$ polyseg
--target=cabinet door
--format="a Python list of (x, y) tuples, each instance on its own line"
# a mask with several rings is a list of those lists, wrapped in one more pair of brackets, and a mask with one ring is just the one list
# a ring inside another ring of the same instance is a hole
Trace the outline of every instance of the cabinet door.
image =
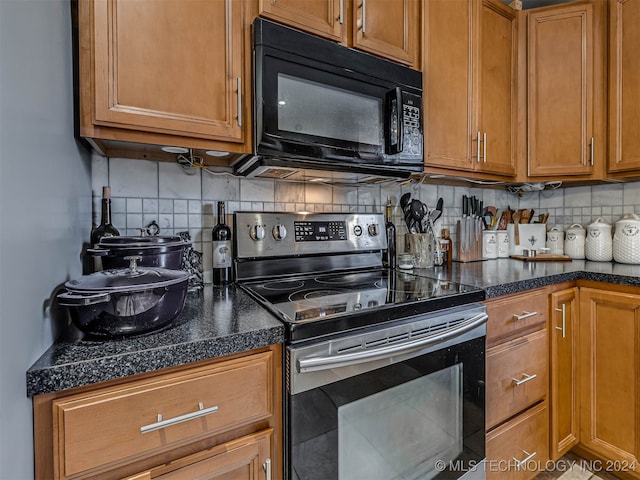
[(483, 0), (481, 8), (480, 41), (478, 48), (479, 67), (478, 94), (476, 105), (478, 120), (477, 136), (482, 136), (482, 144), (481, 161), (476, 164), (481, 171), (510, 176), (515, 176), (516, 108), (517, 102), (515, 85), (517, 61), (517, 27), (516, 14), (514, 10), (491, 0)]
[(602, 138), (594, 138), (594, 60), (593, 9), (592, 4), (583, 4), (541, 10), (528, 15), (528, 176), (564, 176), (587, 175), (592, 173), (595, 160), (595, 140), (602, 142)]
[(259, 0), (259, 15), (320, 36), (340, 42), (346, 41), (346, 26), (348, 10), (345, 0)]
[(516, 101), (515, 78), (517, 63), (517, 16), (513, 10), (494, 0), (450, 0), (425, 3), (425, 68), (424, 84), (425, 118), (425, 162), (428, 166), (474, 172), (483, 172), (505, 176), (515, 176)]
[(614, 173), (621, 172), (640, 173), (640, 136), (637, 131), (640, 120), (640, 58), (638, 54), (638, 45), (640, 45), (640, 0), (610, 0), (610, 51), (609, 62), (610, 66), (609, 89), (609, 142), (608, 171)]
[(467, 171), (473, 171), (478, 151), (477, 144), (470, 140), (476, 138), (477, 132), (472, 131), (471, 119), (472, 111), (471, 25), (473, 15), (473, 2), (469, 0), (425, 1), (425, 54), (424, 97), (425, 111), (424, 118), (425, 162), (427, 166), (450, 168)]
[(418, 40), (421, 28), (421, 20), (418, 0), (353, 0), (353, 47), (415, 67), (418, 66), (418, 53), (419, 45)]
[(580, 353), (580, 443), (603, 458), (623, 462), (628, 466), (635, 465), (636, 472), (640, 463), (640, 295), (636, 295), (586, 288), (580, 288), (580, 322), (579, 331)]
[(128, 477), (123, 480), (191, 480), (195, 478), (213, 480), (262, 480), (266, 478), (273, 478), (271, 474), (272, 462), (270, 458), (270, 440), (269, 431), (245, 437), (235, 441), (174, 461), (166, 465)]
[(557, 460), (571, 448), (578, 443), (579, 436), (578, 369), (578, 288), (571, 288), (551, 294), (550, 299), (550, 390), (551, 408), (550, 423), (551, 431), (550, 456), (552, 460)]
[(124, 0), (93, 0), (94, 82), (95, 93), (94, 106), (94, 124), (126, 129), (229, 141), (242, 141), (242, 104), (241, 93), (245, 80), (242, 73), (243, 49), (242, 4), (240, 0), (139, 0), (135, 2)]

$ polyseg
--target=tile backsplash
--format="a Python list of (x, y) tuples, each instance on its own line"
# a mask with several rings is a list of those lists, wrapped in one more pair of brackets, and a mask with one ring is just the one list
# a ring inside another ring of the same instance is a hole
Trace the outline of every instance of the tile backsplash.
[[(232, 226), (232, 214), (237, 211), (382, 212), (388, 199), (396, 206), (402, 193), (409, 192), (432, 208), (441, 196), (444, 200), (444, 213), (435, 225), (438, 233), (443, 226), (450, 228), (455, 239), (455, 222), (461, 215), (462, 195), (474, 195), (484, 201), (484, 205), (494, 205), (499, 208), (532, 208), (538, 213), (549, 213), (548, 225), (556, 225), (564, 229), (574, 223), (586, 225), (599, 217), (612, 224), (627, 212), (640, 212), (640, 182), (564, 188), (525, 193), (521, 196), (502, 190), (430, 184), (411, 184), (392, 182), (380, 185), (351, 187), (257, 179), (240, 178), (225, 174), (215, 174), (203, 169), (195, 168), (186, 172), (178, 164), (163, 162), (101, 157), (93, 154), (92, 162), (93, 221), (99, 224), (100, 208), (100, 197), (103, 185), (110, 185), (112, 192), (112, 222), (123, 235), (138, 235), (141, 227), (155, 220), (159, 226), (161, 234), (170, 235), (189, 230), (195, 249), (203, 253), (204, 282), (211, 283), (211, 231), (216, 221), (215, 205), (218, 200), (225, 201), (228, 215), (227, 223)], [(398, 234), (398, 250), (403, 249), (406, 227), (399, 208), (393, 208), (393, 218)]]

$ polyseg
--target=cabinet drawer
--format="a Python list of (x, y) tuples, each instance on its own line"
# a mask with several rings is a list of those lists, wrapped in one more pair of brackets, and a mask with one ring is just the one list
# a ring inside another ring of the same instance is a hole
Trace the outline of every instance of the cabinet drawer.
[(539, 290), (520, 295), (509, 296), (508, 298), (493, 300), (486, 303), (489, 319), (487, 325), (487, 345), (494, 345), (500, 340), (516, 335), (546, 323), (547, 318), (548, 302), (546, 290)]
[(487, 458), (487, 480), (529, 480), (535, 476), (540, 465), (543, 469), (548, 458), (548, 411), (545, 402), (532, 408), (510, 421), (487, 434), (486, 448)]
[(491, 428), (544, 398), (547, 391), (547, 347), (546, 332), (541, 330), (498, 346), (488, 349), (486, 360), (486, 398), (487, 402), (486, 421), (487, 428)]
[(100, 471), (141, 457), (166, 451), (181, 445), (231, 429), (272, 415), (273, 409), (272, 393), (273, 352), (266, 352), (176, 373), (168, 374), (127, 384), (63, 398), (53, 402), (54, 468), (56, 478), (63, 478), (91, 470)]

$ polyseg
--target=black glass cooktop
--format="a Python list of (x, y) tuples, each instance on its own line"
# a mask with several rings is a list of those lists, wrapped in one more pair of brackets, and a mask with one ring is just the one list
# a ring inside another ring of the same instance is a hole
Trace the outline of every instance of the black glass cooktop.
[(478, 288), (400, 270), (378, 270), (298, 277), (292, 277), (243, 283), (242, 286), (286, 324), (288, 338), (291, 342), (328, 335), (389, 321), (407, 318), (441, 309), (484, 300), (485, 292)]

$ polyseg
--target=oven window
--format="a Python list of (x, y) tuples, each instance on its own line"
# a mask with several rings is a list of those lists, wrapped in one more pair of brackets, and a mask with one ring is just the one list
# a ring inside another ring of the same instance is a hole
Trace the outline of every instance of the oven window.
[[(356, 479), (379, 480), (414, 478), (424, 480), (429, 480), (439, 473), (435, 467), (435, 462), (440, 459), (448, 464), (459, 456), (463, 451), (462, 411), (462, 365), (458, 364), (342, 406), (338, 408), (338, 462), (340, 479)], [(399, 445), (403, 448), (393, 448)]]
[(344, 89), (285, 74), (278, 73), (278, 130), (331, 139), (336, 139), (359, 144), (382, 145), (382, 103), (381, 99), (364, 95)]

